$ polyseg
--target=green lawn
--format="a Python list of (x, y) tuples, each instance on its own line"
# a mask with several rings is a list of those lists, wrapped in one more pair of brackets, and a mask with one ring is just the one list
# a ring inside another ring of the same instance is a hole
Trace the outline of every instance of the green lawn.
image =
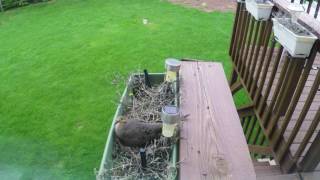
[[(165, 57), (186, 57), (210, 60), (216, 60), (223, 63), (226, 73), (230, 74), (231, 65), (228, 54), (228, 49), (231, 33), (233, 17), (233, 13), (207, 13), (193, 9), (171, 4), (163, 0), (93, 0), (89, 1), (77, 0), (52, 0), (51, 2), (38, 4), (8, 11), (0, 14), (0, 179), (94, 179), (94, 168), (98, 167), (101, 159), (108, 131), (116, 106), (114, 102), (117, 98), (116, 88), (110, 84), (114, 73), (119, 72), (124, 75), (139, 68), (146, 68), (151, 72), (161, 72), (165, 69), (163, 65)], [(142, 25), (142, 18), (149, 18), (150, 24)], [(238, 103), (246, 102), (246, 98), (239, 98)]]

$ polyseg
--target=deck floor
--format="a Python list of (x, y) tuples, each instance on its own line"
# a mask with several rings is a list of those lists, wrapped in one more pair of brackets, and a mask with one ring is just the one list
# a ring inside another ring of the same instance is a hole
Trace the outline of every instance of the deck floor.
[[(314, 81), (317, 73), (319, 71), (320, 63), (320, 53), (318, 53), (312, 67), (318, 67), (318, 69), (312, 69), (309, 74), (308, 79), (299, 100), (289, 124), (284, 134), (284, 139), (288, 141), (289, 135), (290, 135), (297, 120), (301, 112)], [(311, 123), (314, 118), (317, 111), (320, 105), (320, 91), (318, 90), (305, 119), (303, 123), (299, 132), (294, 140), (294, 141), (290, 148), (292, 154), (294, 154), (299, 146)], [(284, 62), (282, 58), (274, 80), (270, 94), (268, 98), (268, 103), (270, 103), (278, 81)], [(266, 86), (267, 86), (272, 69), (275, 58), (273, 58), (269, 67), (266, 81), (263, 88), (262, 94), (265, 94)], [(316, 129), (306, 149), (303, 153), (299, 160), (304, 156), (320, 129), (320, 123)], [(283, 115), (278, 124), (279, 128), (283, 122)], [(317, 170), (320, 170), (320, 166), (318, 164)], [(277, 51), (274, 51), (274, 57), (275, 57)], [(259, 60), (257, 67), (260, 63)], [(260, 83), (260, 78), (258, 82)]]

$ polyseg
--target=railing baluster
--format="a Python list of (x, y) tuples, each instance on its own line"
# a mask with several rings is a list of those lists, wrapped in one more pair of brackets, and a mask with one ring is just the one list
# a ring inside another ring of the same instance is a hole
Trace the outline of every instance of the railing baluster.
[(320, 161), (320, 155), (319, 151), (320, 147), (320, 133), (319, 131), (315, 139), (311, 145), (308, 151), (299, 165), (299, 171), (300, 169), (303, 171), (311, 171), (315, 170)]
[(253, 116), (249, 116), (246, 118), (247, 120), (244, 126), (244, 134), (248, 133), (247, 132), (247, 130), (251, 121), (251, 117)]
[(254, 105), (257, 105), (257, 107), (260, 103), (260, 99), (261, 101), (262, 93), (261, 95), (264, 86), (268, 71), (271, 61), (274, 52), (275, 44), (276, 46), (276, 41), (273, 36), (271, 43), (271, 48), (270, 46), (269, 50), (265, 64), (264, 63), (264, 61), (262, 61), (262, 65), (264, 65), (264, 69), (263, 70), (261, 74), (260, 86), (259, 84), (258, 87), (257, 91), (256, 91), (253, 99), (254, 103)]
[(290, 161), (286, 166), (285, 164), (285, 168), (289, 170), (292, 169), (299, 159), (299, 158), (305, 149), (314, 132), (320, 121), (320, 108), (318, 108), (317, 112), (314, 119), (311, 124), (309, 128), (297, 150), (293, 157), (292, 161)]
[(240, 39), (241, 37), (239, 44), (239, 53), (237, 53), (237, 54), (234, 61), (235, 65), (239, 67), (241, 63), (242, 59), (241, 59), (243, 52), (245, 44), (245, 42), (247, 31), (249, 25), (250, 13), (249, 14), (246, 10), (244, 16), (244, 21), (243, 26), (245, 27), (241, 27), (242, 29), (240, 33)]
[(233, 49), (234, 42), (235, 40), (236, 32), (238, 28), (239, 14), (239, 13), (241, 6), (241, 2), (237, 2), (236, 14), (233, 27), (231, 40), (229, 50), (229, 55), (231, 56)]
[(271, 35), (272, 29), (272, 25), (271, 21), (268, 21), (266, 25), (265, 31), (264, 34), (263, 45), (263, 49), (261, 54), (259, 66), (257, 70), (255, 72), (254, 70), (253, 79), (253, 83), (251, 83), (251, 85), (249, 89), (252, 99), (254, 99), (254, 94), (258, 85), (259, 78), (261, 74), (262, 73), (260, 73), (263, 66), (263, 64), (268, 47), (269, 41)]
[(320, 7), (320, 0), (318, 0), (315, 12), (314, 17), (315, 18), (319, 17), (318, 16), (319, 11)]
[(290, 60), (289, 67), (287, 71), (286, 75), (280, 89), (280, 91), (278, 95), (274, 110), (275, 112), (272, 116), (270, 123), (268, 124), (266, 133), (271, 137), (274, 129), (278, 122), (279, 118), (280, 118), (283, 107), (285, 106), (287, 102), (286, 98), (288, 94), (289, 94), (293, 91), (295, 91), (295, 88), (292, 89), (291, 83), (296, 83), (295, 78), (296, 80), (296, 76), (300, 76), (301, 73), (305, 62), (305, 60), (294, 58), (291, 57)]
[(244, 47), (246, 48), (245, 51), (243, 59), (242, 57), (243, 61), (240, 71), (241, 76), (243, 77), (246, 69), (248, 60), (247, 58), (249, 51), (252, 38), (253, 34), (254, 27), (255, 25), (255, 21), (253, 17), (251, 15), (250, 17), (251, 21), (250, 26), (249, 34), (247, 42), (247, 45)]
[[(292, 100), (288, 108), (283, 121), (282, 125), (280, 129), (280, 133), (275, 136), (274, 141), (275, 146), (278, 144), (280, 139), (283, 135), (290, 121), (295, 109), (308, 78), (311, 69), (317, 54), (317, 49), (319, 46), (318, 44), (313, 47), (312, 55), (311, 53), (311, 55), (307, 62), (302, 74), (299, 79), (297, 88), (295, 92)], [(304, 118), (308, 111), (309, 107), (308, 108), (304, 106), (302, 111), (297, 122), (296, 121), (296, 126), (300, 127)], [(310, 102), (309, 106), (310, 106), (315, 95), (318, 89), (314, 89), (314, 91), (310, 91), (308, 99)], [(282, 153), (279, 153), (279, 159), (281, 159), (283, 155)], [(285, 145), (285, 150), (287, 145), (291, 145), (290, 139), (289, 137), (290, 142)], [(293, 130), (292, 134), (296, 133)], [(318, 88), (319, 84), (317, 86), (315, 81), (315, 84)], [(313, 97), (312, 93), (314, 93)], [(307, 100), (306, 103), (308, 102)]]
[[(266, 113), (262, 116), (262, 121), (265, 126), (269, 123), (269, 117), (274, 108), (278, 94), (280, 90), (284, 80), (289, 63), (289, 58), (286, 54), (284, 61), (284, 64), (280, 74), (280, 76), (277, 83), (275, 91), (274, 91), (272, 99), (270, 104), (268, 108)], [(274, 69), (272, 70), (276, 72), (272, 72), (275, 73), (271, 75), (268, 86), (268, 90), (267, 95), (264, 96), (264, 101), (262, 101), (262, 103), (266, 103), (268, 95), (269, 95), (274, 79), (277, 69)], [(262, 107), (259, 112), (261, 113), (263, 111)], [(280, 56), (281, 59), (281, 55), (279, 55), (279, 54), (276, 56)], [(276, 64), (275, 66), (277, 66)]]
[(286, 153), (293, 142), (300, 129), (301, 126), (307, 114), (310, 107), (317, 92), (320, 84), (320, 71), (318, 71), (317, 76), (308, 95), (307, 99), (304, 105), (296, 123), (288, 139), (286, 144), (280, 149), (279, 154), (279, 160), (282, 160), (283, 157), (285, 153)]
[(250, 129), (247, 140), (248, 144), (250, 143), (251, 137), (255, 128), (257, 124), (257, 120), (258, 121), (256, 117), (254, 117), (253, 122), (252, 128)]
[(243, 128), (243, 126), (245, 121), (245, 117), (244, 117), (242, 118), (241, 119), (241, 124)]
[(238, 27), (237, 25), (235, 36), (231, 53), (232, 60), (236, 59), (235, 58), (239, 43), (240, 33), (242, 28), (241, 28), (243, 24), (244, 9), (245, 7), (244, 8), (244, 3), (241, 2), (240, 5), (239, 16)]
[(251, 49), (248, 61), (247, 68), (246, 67), (247, 71), (246, 70), (244, 78), (244, 82), (247, 86), (248, 84), (248, 79), (250, 71), (252, 65), (252, 61), (256, 45), (257, 45), (258, 35), (261, 30), (260, 26), (261, 22), (259, 21), (258, 20), (257, 24), (255, 31), (254, 39), (253, 40), (253, 44), (251, 45)]
[(310, 13), (311, 8), (313, 1), (314, 0), (309, 0), (308, 3), (309, 1), (307, 9), (307, 13)]
[[(297, 153), (292, 156), (290, 149), (303, 124), (316, 93), (317, 89), (311, 89), (318, 84), (313, 82), (310, 92), (307, 97), (304, 97), (305, 102), (295, 124), (287, 142), (283, 137), (288, 128), (306, 85), (310, 83), (308, 79), (316, 54), (314, 50), (308, 60), (300, 59), (289, 56), (287, 52), (283, 53), (284, 48), (280, 45), (279, 48), (272, 32), (272, 21), (257, 21), (246, 10), (244, 1), (240, 2), (238, 0), (236, 13), (229, 50), (229, 53), (233, 61), (234, 71), (232, 75), (230, 87), (235, 90), (239, 89), (239, 82), (248, 92), (250, 97), (253, 101), (251, 105), (251, 114), (243, 110), (239, 111), (241, 122), (246, 139), (249, 144), (264, 146), (268, 145), (274, 150), (275, 157), (286, 173), (300, 167), (297, 163), (300, 157), (317, 126), (320, 122), (319, 111), (317, 114), (298, 149)], [(306, 13), (315, 12), (314, 17), (317, 18), (319, 12), (320, 0), (305, 2), (301, 0), (294, 3), (308, 3)], [(310, 159), (314, 156), (315, 149), (309, 150), (307, 158), (300, 165), (302, 170), (309, 169), (312, 167)], [(312, 25), (308, 24), (310, 16), (305, 20), (299, 19), (305, 27), (319, 37), (317, 25)], [(286, 11), (289, 2), (275, 0), (275, 9)], [(281, 126), (277, 127), (281, 116), (284, 116)], [(256, 157), (258, 152), (252, 151), (252, 156)], [(313, 146), (320, 146), (313, 142)], [(260, 157), (265, 157), (265, 155), (257, 155)], [(320, 44), (317, 50), (320, 51)], [(314, 9), (316, 1), (318, 3)], [(281, 60), (283, 54), (284, 59)], [(240, 78), (240, 82), (236, 81)]]
[(251, 69), (249, 69), (248, 80), (248, 88), (249, 94), (251, 91), (251, 86), (252, 82), (254, 85), (253, 78), (254, 80), (254, 75), (255, 71), (259, 56), (260, 52), (260, 49), (262, 45), (265, 38), (265, 35), (267, 28), (265, 27), (267, 22), (263, 21), (262, 22), (258, 36), (258, 41), (253, 53), (254, 54), (253, 57), (251, 65)]
[(261, 131), (263, 134), (261, 126), (259, 124), (258, 129), (256, 135), (253, 140), (253, 144), (256, 145), (259, 138)]
[(247, 13), (247, 19), (246, 23), (243, 37), (241, 46), (241, 50), (240, 54), (238, 58), (239, 58), (237, 62), (239, 63), (237, 65), (239, 72), (241, 68), (242, 67), (244, 62), (246, 61), (242, 58), (245, 52), (245, 50), (247, 42), (248, 33), (250, 24), (252, 22), (252, 18), (253, 18), (250, 13)]

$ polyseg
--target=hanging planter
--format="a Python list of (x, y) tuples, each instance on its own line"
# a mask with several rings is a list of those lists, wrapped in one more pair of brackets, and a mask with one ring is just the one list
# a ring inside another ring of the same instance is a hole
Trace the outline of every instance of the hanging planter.
[[(178, 159), (177, 142), (177, 130), (174, 134), (170, 133), (170, 137), (162, 135), (165, 128), (163, 124), (167, 123), (164, 119), (168, 121), (177, 123), (178, 108), (174, 108), (178, 98), (176, 90), (177, 82), (164, 81), (167, 74), (161, 73), (154, 73), (150, 74), (145, 70), (144, 74), (134, 74), (130, 77), (114, 117), (109, 133), (99, 171), (97, 173), (97, 180), (116, 179), (152, 179), (152, 177), (158, 177), (162, 179), (177, 179), (177, 163)], [(169, 112), (175, 111), (173, 115), (164, 110), (168, 104)], [(146, 134), (139, 138), (142, 132), (146, 132)], [(123, 126), (122, 131), (118, 130)], [(136, 142), (142, 140), (143, 142)]]
[(257, 20), (265, 21), (269, 19), (271, 14), (272, 9), (274, 5), (273, 3), (267, 0), (246, 0), (246, 8), (249, 13)]
[(312, 47), (317, 38), (317, 37), (301, 25), (290, 18), (272, 18), (273, 24), (273, 28), (274, 34), (279, 43), (289, 52), (292, 57), (304, 58), (309, 56)]

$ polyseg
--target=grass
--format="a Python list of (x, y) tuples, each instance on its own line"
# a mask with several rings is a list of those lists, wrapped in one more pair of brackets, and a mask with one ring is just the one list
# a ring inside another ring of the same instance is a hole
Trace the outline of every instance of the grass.
[[(67, 1), (59, 0), (53, 0), (49, 2), (16, 9), (0, 13), (0, 100), (0, 179), (94, 179), (94, 173), (93, 169), (98, 167), (101, 159), (107, 135), (107, 131), (116, 107), (114, 101), (118, 99), (115, 91), (124, 87), (115, 87), (110, 84), (115, 71), (125, 75), (139, 68), (147, 68), (151, 72), (164, 72), (163, 62), (166, 57), (174, 57), (178, 58), (187, 57), (199, 59), (215, 60), (223, 63), (226, 73), (230, 74), (231, 65), (228, 54), (228, 49), (231, 33), (233, 17), (233, 13), (207, 13), (197, 10), (176, 5), (160, 0), (94, 0), (90, 1), (72, 0)], [(151, 24), (142, 25), (142, 18), (147, 18)], [(245, 98), (239, 97), (236, 104), (246, 102)]]

